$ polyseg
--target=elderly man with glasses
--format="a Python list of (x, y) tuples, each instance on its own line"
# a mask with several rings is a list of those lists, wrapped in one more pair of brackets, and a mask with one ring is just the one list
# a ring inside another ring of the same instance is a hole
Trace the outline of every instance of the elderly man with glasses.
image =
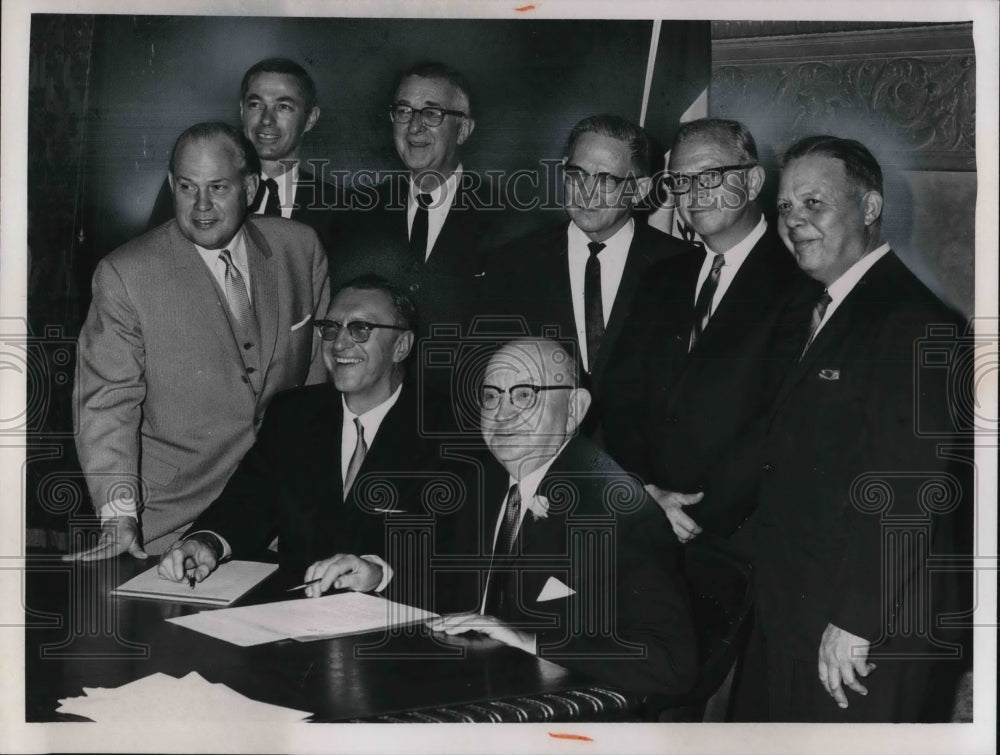
[(404, 288), (420, 307), (423, 336), (430, 335), (437, 325), (465, 325), (475, 299), (474, 291), (483, 268), (480, 249), (492, 239), (492, 213), (485, 211), (481, 177), (462, 168), (461, 152), (476, 127), (471, 86), (461, 73), (440, 62), (421, 62), (402, 73), (387, 113), (395, 149), (405, 169), (377, 182), (385, 173), (363, 173), (355, 177), (352, 194), (348, 198), (348, 211), (338, 217), (337, 265), (333, 270), (334, 284), (368, 272), (378, 273)]
[(640, 282), (654, 265), (690, 249), (686, 244), (632, 217), (650, 190), (653, 157), (650, 139), (642, 128), (620, 116), (595, 114), (577, 123), (567, 138), (562, 165), (564, 209), (569, 219), (512, 242), (496, 252), (487, 268), (484, 314), (524, 317), (534, 336), (551, 331), (576, 341), (575, 353), (596, 402), (584, 432), (594, 438), (603, 415), (604, 377), (607, 367), (617, 359), (617, 342)]
[(608, 450), (626, 469), (642, 477), (670, 520), (678, 537), (685, 542), (705, 527), (726, 534), (739, 525), (746, 510), (712, 511), (710, 502), (701, 503), (707, 468), (765, 404), (774, 387), (767, 368), (781, 359), (772, 340), (777, 302), (794, 281), (804, 279), (773, 228), (764, 218), (757, 201), (765, 180), (752, 134), (738, 121), (703, 119), (682, 125), (672, 146), (664, 188), (672, 195), (685, 228), (700, 239), (699, 247), (664, 264), (641, 283), (617, 353), (619, 358), (608, 373), (609, 394), (605, 438)]
[(305, 593), (314, 598), (332, 587), (362, 591), (383, 590), (392, 578), (392, 566), (379, 556), (386, 548), (385, 522), (388, 514), (419, 513), (422, 486), (434, 481), (441, 462), (437, 446), (428, 440), (443, 409), (427, 398), (421, 399), (405, 374), (404, 364), (411, 352), (418, 323), (412, 299), (384, 279), (366, 275), (348, 283), (335, 294), (326, 318), (314, 323), (323, 340), (323, 358), (333, 382), (289, 391), (274, 398), (254, 446), (250, 449), (220, 495), (181, 539), (164, 554), (158, 570), (163, 578), (205, 580), (223, 559), (260, 555), (277, 536), (280, 567), (289, 580), (312, 582)]
[(689, 606), (676, 562), (677, 546), (661, 513), (639, 484), (590, 441), (575, 434), (590, 405), (590, 393), (579, 385), (577, 364), (560, 344), (544, 339), (520, 339), (501, 346), (486, 366), (479, 393), (481, 432), (493, 459), (483, 460), (479, 503), (465, 520), (467, 529), (452, 540), (474, 546), (468, 571), (450, 567), (435, 602), (435, 610), (449, 614), (430, 622), (431, 629), (450, 635), (475, 632), (638, 693), (682, 693), (693, 683), (698, 656)]

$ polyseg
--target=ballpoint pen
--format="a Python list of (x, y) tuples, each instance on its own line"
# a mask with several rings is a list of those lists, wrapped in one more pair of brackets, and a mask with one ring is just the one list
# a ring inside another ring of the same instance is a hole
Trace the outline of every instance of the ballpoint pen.
[[(196, 582), (194, 571), (192, 571), (190, 575), (187, 576), (187, 580), (190, 588), (194, 589)], [(189, 561), (192, 563), (192, 569), (197, 568), (193, 560), (189, 557), (185, 559), (184, 565), (186, 570), (188, 567), (187, 565)]]
[(323, 578), (318, 578), (287, 589), (286, 592), (289, 592), (298, 590), (303, 589), (311, 585), (317, 584), (321, 582)]

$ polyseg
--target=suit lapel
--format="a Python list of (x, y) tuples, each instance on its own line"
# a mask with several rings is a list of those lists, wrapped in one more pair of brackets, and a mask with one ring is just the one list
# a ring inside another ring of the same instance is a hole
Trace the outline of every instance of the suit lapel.
[(245, 225), (246, 248), (252, 286), (254, 293), (254, 306), (260, 330), (261, 342), (261, 364), (265, 374), (274, 354), (277, 337), (279, 302), (278, 284), (274, 269), (275, 261), (269, 246), (263, 235), (257, 230), (252, 221), (248, 221)]
[(186, 297), (183, 306), (191, 306), (197, 311), (200, 320), (205, 323), (217, 337), (227, 356), (242, 366), (242, 360), (226, 309), (228, 305), (211, 272), (207, 267), (194, 245), (183, 236), (175, 223), (171, 228), (170, 247), (177, 273), (178, 290), (190, 292), (190, 296)]
[[(370, 444), (359, 472), (358, 478), (370, 471), (375, 471), (385, 474), (391, 474), (391, 470), (399, 467), (401, 458), (413, 453), (416, 446), (414, 431), (416, 419), (416, 408), (413, 393), (404, 383), (400, 396), (396, 403), (388, 412), (384, 418), (372, 443)], [(354, 495), (355, 487), (352, 485), (348, 503), (354, 507), (358, 507)], [(411, 502), (397, 500), (397, 505), (404, 506)], [(343, 423), (343, 415), (341, 411), (339, 420)], [(397, 479), (394, 483), (398, 486), (401, 480)], [(338, 473), (340, 468), (338, 455)]]
[(634, 221), (634, 233), (626, 258), (626, 262), (598, 354), (598, 358), (590, 371), (594, 385), (598, 384), (628, 315), (643, 273), (653, 261), (648, 246), (647, 229), (639, 221)]

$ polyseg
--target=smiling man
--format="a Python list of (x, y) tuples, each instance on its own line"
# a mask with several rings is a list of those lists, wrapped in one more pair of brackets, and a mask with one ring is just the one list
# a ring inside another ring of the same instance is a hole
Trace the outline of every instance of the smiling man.
[(111, 557), (127, 550), (137, 557), (161, 553), (216, 496), (252, 442), (270, 398), (280, 390), (327, 379), (312, 321), (328, 310), (329, 290), (326, 257), (312, 229), (272, 218), (247, 218), (247, 207), (257, 188), (259, 165), (254, 149), (236, 129), (221, 123), (201, 123), (186, 130), (176, 142), (170, 158), (169, 181), (174, 197), (175, 219), (115, 250), (99, 263), (93, 279), (93, 301), (79, 338), (79, 372), (73, 395), (79, 412), (76, 445), (92, 500), (104, 523), (98, 545), (73, 556), (86, 559)]
[[(778, 193), (779, 231), (802, 270), (814, 281), (791, 300), (783, 315), (796, 342), (796, 357), (758, 432), (747, 439), (749, 465), (746, 483), (756, 494), (757, 508), (738, 535), (754, 565), (757, 612), (738, 695), (741, 709), (771, 721), (912, 722), (923, 720), (935, 650), (939, 604), (950, 597), (934, 586), (927, 554), (947, 556), (953, 547), (949, 533), (960, 495), (957, 459), (953, 412), (949, 405), (951, 373), (920, 357), (921, 344), (952, 353), (964, 326), (910, 271), (882, 239), (883, 183), (881, 168), (870, 151), (857, 141), (818, 135), (801, 140), (787, 151)], [(911, 535), (922, 547), (898, 547)], [(930, 499), (930, 488), (949, 492)]]
[(586, 429), (593, 436), (604, 415), (604, 378), (608, 366), (616, 360), (617, 344), (641, 281), (655, 265), (690, 249), (689, 245), (633, 218), (633, 213), (651, 189), (652, 145), (643, 128), (616, 115), (595, 115), (582, 120), (569, 133), (563, 159), (564, 206), (570, 222), (563, 222), (514, 241), (493, 254), (487, 272), (484, 314), (525, 317), (532, 333), (539, 336), (548, 327), (557, 329), (562, 337), (574, 337), (578, 345), (574, 355), (587, 376), (596, 405)]
[(334, 285), (363, 273), (376, 272), (401, 285), (414, 298), (421, 311), (422, 335), (428, 335), (436, 325), (465, 325), (474, 304), (478, 277), (483, 271), (482, 248), (490, 243), (493, 224), (480, 196), (480, 176), (464, 170), (460, 154), (476, 128), (471, 85), (461, 73), (441, 62), (419, 62), (401, 75), (387, 111), (395, 150), (406, 169), (373, 186), (370, 176), (355, 180), (355, 192), (349, 199), (350, 211), (340, 219), (338, 250), (344, 251), (334, 275)]
[(202, 582), (225, 558), (255, 559), (277, 537), (280, 563), (288, 581), (321, 581), (307, 588), (306, 595), (315, 598), (332, 587), (367, 591), (386, 588), (394, 569), (378, 555), (386, 551), (386, 522), (390, 514), (421, 514), (421, 486), (434, 481), (442, 462), (435, 443), (419, 430), (433, 428), (443, 406), (419, 400), (414, 385), (406, 380), (404, 365), (411, 353), (418, 318), (411, 298), (380, 277), (366, 276), (353, 280), (335, 294), (326, 317), (315, 322), (333, 384), (310, 386), (284, 393), (271, 404), (257, 440), (219, 496), (192, 527), (189, 536), (175, 543), (160, 561), (159, 574), (176, 582), (191, 576)]
[(590, 393), (578, 384), (578, 365), (561, 345), (545, 339), (523, 339), (503, 345), (487, 363), (479, 393), (481, 432), (493, 459), (484, 464), (478, 512), (466, 518), (467, 529), (452, 538), (468, 545), (486, 543), (489, 566), (483, 591), (478, 569), (455, 573), (447, 589), (439, 589), (435, 611), (466, 610), (431, 622), (431, 629), (453, 635), (474, 631), (638, 693), (683, 692), (693, 683), (698, 656), (689, 606), (676, 563), (676, 543), (661, 513), (639, 485), (598, 448), (576, 432), (590, 405)]
[(777, 304), (793, 283), (803, 279), (772, 223), (766, 221), (757, 202), (765, 180), (753, 137), (744, 125), (732, 120), (702, 119), (681, 125), (672, 146), (665, 185), (676, 203), (681, 220), (701, 238), (700, 246), (657, 267), (639, 283), (631, 316), (624, 326), (616, 361), (609, 368), (605, 436), (606, 448), (625, 468), (643, 478), (683, 542), (705, 529), (726, 535), (737, 527), (753, 505), (749, 499), (726, 510), (716, 510), (712, 501), (700, 503), (707, 472), (716, 457), (764, 407), (775, 386), (766, 379), (771, 365), (780, 359), (772, 340)]
[[(308, 72), (293, 60), (282, 58), (267, 58), (256, 63), (246, 71), (241, 82), (239, 109), (244, 132), (257, 153), (261, 165), (258, 188), (250, 202), (250, 212), (292, 219), (307, 224), (315, 230), (329, 255), (334, 251), (331, 247), (333, 211), (328, 207), (336, 202), (336, 189), (300, 162), (301, 145), (305, 135), (314, 128), (320, 116), (315, 84)], [(165, 186), (157, 200), (147, 228), (152, 228), (171, 218), (171, 195)]]

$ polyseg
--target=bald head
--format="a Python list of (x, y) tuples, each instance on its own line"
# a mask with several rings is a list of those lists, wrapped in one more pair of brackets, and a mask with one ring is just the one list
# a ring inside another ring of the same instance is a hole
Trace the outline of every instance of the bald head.
[(578, 387), (578, 364), (561, 345), (547, 339), (518, 339), (507, 344), (497, 351), (486, 368), (481, 395), (481, 429), (488, 447), (513, 478), (519, 480), (551, 459), (575, 432), (590, 405), (590, 393), (585, 389)]

